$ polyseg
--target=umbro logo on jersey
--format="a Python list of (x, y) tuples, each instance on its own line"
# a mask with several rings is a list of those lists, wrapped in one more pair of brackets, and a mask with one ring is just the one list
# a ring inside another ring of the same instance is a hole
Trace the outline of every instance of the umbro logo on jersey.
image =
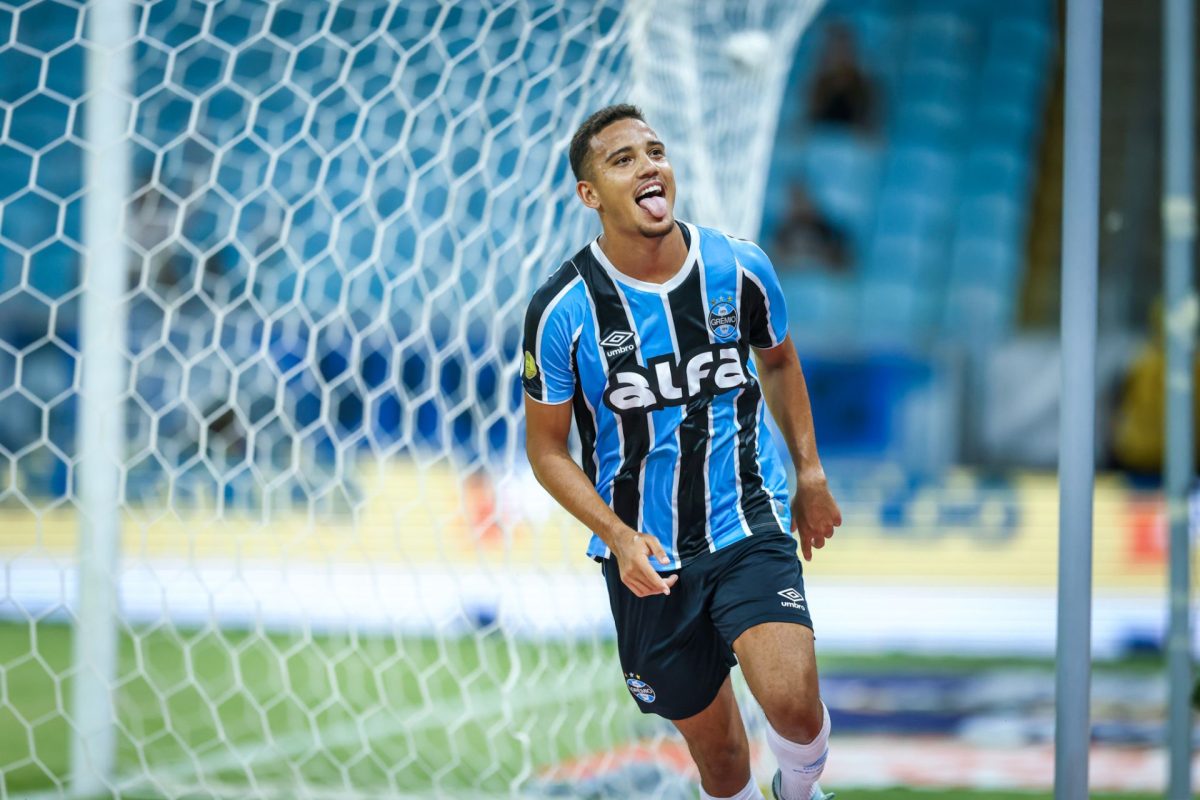
[(612, 332), (599, 343), (605, 347), (617, 347), (622, 345), (634, 335), (631, 332), (623, 331)]
[(800, 592), (793, 588), (789, 588), (776, 593), (785, 599), (781, 602), (781, 606), (795, 609), (805, 611), (805, 601), (803, 596)]
[(600, 341), (600, 345), (605, 349), (606, 356), (610, 359), (622, 354), (633, 350), (635, 346), (634, 342), (630, 341), (633, 337), (633, 333), (626, 331), (614, 331)]
[(603, 399), (609, 408), (619, 413), (635, 411), (650, 411), (670, 406), (681, 405), (703, 395), (716, 395), (747, 384), (748, 380), (736, 344), (704, 346), (685, 355), (681, 362), (676, 362), (674, 355), (670, 354), (650, 360), (645, 368), (635, 364), (611, 373)]

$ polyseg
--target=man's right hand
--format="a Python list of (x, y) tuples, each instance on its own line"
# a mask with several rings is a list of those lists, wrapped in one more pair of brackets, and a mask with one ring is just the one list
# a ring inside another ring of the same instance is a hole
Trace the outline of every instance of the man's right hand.
[(657, 538), (650, 534), (632, 531), (620, 537), (613, 549), (618, 562), (622, 582), (638, 597), (645, 597), (658, 594), (670, 595), (670, 589), (678, 581), (678, 574), (672, 575), (665, 579), (649, 564), (649, 557), (654, 556), (661, 564), (668, 564), (670, 561)]

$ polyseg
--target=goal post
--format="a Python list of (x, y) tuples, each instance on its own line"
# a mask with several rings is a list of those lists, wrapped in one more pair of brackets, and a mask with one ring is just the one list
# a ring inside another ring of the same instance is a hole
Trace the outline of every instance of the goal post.
[(102, 793), (115, 770), (116, 732), (114, 693), (117, 669), (117, 633), (121, 479), (125, 446), (126, 318), (125, 307), (128, 254), (121, 236), (123, 209), (131, 178), (127, 133), (130, 117), (133, 12), (128, 0), (96, 0), (88, 16), (87, 91), (84, 153), (86, 194), (83, 228), (84, 261), (80, 341), (79, 454), (78, 483), (79, 500), (78, 595), (74, 623), (74, 656), (72, 693), (71, 784), (73, 794), (84, 797)]
[(0, 796), (231, 797), (534, 796), (613, 774), (622, 797), (656, 794), (638, 765), (673, 763), (683, 751), (670, 728), (638, 714), (621, 681), (605, 594), (581, 529), (538, 486), (523, 458), (519, 344), (524, 307), (538, 282), (599, 230), (594, 216), (576, 201), (565, 149), (587, 114), (611, 102), (638, 101), (669, 147), (681, 187), (679, 217), (754, 236), (784, 87), (797, 40), (821, 2), (498, 0), (477, 3), (278, 0), (35, 0), (0, 12), (0, 220), (0, 733)]

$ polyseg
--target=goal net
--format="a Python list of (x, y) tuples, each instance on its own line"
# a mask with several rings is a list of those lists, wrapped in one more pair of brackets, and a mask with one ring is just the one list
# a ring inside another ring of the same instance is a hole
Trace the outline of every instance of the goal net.
[(529, 796), (660, 796), (687, 755), (665, 724), (637, 713), (621, 680), (599, 569), (582, 555), (587, 536), (532, 480), (522, 452), (519, 328), (527, 298), (547, 272), (599, 230), (575, 198), (565, 147), (578, 123), (606, 103), (635, 100), (669, 145), (680, 183), (680, 217), (754, 236), (778, 112), (795, 45), (820, 0), (728, 2), (337, 0), (40, 0), (0, 9), (0, 618), (0, 796), (232, 797)]

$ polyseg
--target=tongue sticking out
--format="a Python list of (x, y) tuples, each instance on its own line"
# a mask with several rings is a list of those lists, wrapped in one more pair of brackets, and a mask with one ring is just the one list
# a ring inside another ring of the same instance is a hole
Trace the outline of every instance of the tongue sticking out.
[(664, 219), (667, 214), (667, 202), (665, 197), (660, 195), (656, 195), (643, 198), (638, 201), (638, 204), (650, 214), (659, 220)]

